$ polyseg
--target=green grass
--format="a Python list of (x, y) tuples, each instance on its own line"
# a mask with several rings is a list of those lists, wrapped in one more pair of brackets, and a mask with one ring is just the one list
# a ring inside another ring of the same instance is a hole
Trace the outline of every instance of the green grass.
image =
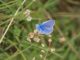
[[(80, 6), (76, 0), (76, 4), (74, 0), (67, 1), (69, 0), (64, 1), (60, 0), (34, 0), (36, 1), (30, 0), (0, 0), (0, 60), (80, 60), (80, 28), (80, 21), (79, 19), (80, 15), (79, 6)], [(48, 20), (48, 19), (53, 18), (55, 21), (55, 25), (53, 33), (50, 35), (52, 35), (51, 39), (49, 36), (43, 35), (35, 35), (29, 42), (29, 38), (33, 35), (29, 33), (33, 33), (35, 29), (35, 25)], [(27, 18), (30, 17), (24, 14), (27, 9), (29, 9), (31, 11), (30, 15), (32, 18), (31, 22), (30, 20), (29, 22)], [(35, 37), (36, 38), (38, 37), (40, 40), (40, 42), (35, 41)], [(48, 41), (49, 37), (52, 41), (51, 43), (49, 42)], [(52, 51), (51, 50), (52, 48), (56, 50)], [(62, 5), (64, 2), (64, 6)], [(42, 46), (42, 44), (44, 45), (46, 46)], [(71, 2), (72, 6), (70, 4)], [(68, 5), (65, 5), (66, 4)], [(67, 9), (64, 9), (65, 8)]]

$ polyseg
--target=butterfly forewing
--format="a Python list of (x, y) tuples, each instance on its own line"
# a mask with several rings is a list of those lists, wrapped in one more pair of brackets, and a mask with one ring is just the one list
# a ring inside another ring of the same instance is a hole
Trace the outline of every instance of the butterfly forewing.
[(54, 20), (51, 20), (47, 21), (42, 23), (42, 24), (45, 29), (52, 29), (55, 23), (55, 21)]

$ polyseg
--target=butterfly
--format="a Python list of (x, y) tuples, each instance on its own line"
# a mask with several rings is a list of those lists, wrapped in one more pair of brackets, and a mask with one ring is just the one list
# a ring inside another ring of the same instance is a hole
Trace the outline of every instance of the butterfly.
[(40, 35), (41, 34), (49, 35), (53, 32), (53, 28), (55, 24), (55, 20), (51, 19), (49, 20), (44, 22), (40, 24), (36, 24), (36, 29)]

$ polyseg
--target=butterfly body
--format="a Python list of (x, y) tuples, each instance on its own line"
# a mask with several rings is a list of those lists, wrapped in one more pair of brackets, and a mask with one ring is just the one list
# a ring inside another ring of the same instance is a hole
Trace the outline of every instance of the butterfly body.
[(53, 26), (55, 25), (55, 21), (53, 20), (49, 20), (40, 24), (37, 24), (36, 26), (36, 30), (39, 31), (37, 32), (41, 34), (50, 35), (53, 31)]

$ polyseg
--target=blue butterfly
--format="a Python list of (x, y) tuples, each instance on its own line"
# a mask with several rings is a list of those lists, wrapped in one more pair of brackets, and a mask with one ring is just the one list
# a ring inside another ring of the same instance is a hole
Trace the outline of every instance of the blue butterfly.
[(36, 25), (36, 29), (38, 32), (38, 33), (42, 34), (49, 35), (53, 32), (53, 28), (55, 24), (55, 20), (49, 20), (44, 22), (40, 24), (38, 24)]

